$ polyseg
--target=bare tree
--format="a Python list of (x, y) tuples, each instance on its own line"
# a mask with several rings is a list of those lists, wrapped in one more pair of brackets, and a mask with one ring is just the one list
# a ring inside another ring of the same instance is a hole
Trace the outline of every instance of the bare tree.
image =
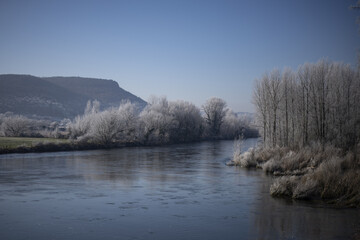
[(310, 92), (310, 96), (311, 104), (313, 108), (313, 112), (312, 116), (315, 121), (315, 129), (317, 140), (319, 140), (323, 143), (325, 143), (325, 140), (327, 128), (327, 111), (328, 113), (327, 97), (329, 93), (328, 80), (328, 75), (330, 68), (330, 66), (328, 62), (324, 60), (321, 60), (317, 63), (316, 63), (312, 69), (311, 73)]
[(265, 145), (302, 146), (308, 144), (312, 141), (319, 141), (323, 144), (331, 142), (338, 146), (345, 148), (353, 146), (359, 142), (360, 130), (360, 108), (358, 102), (360, 98), (360, 74), (349, 66), (342, 63), (333, 63), (325, 60), (321, 60), (314, 64), (305, 64), (299, 67), (296, 75), (289, 69), (285, 69), (281, 75), (281, 82), (279, 79), (280, 74), (278, 70), (274, 70), (269, 74), (265, 74), (261, 80), (256, 80), (255, 85), (253, 101), (257, 111), (258, 118), (262, 124), (261, 131)]
[(276, 146), (277, 142), (277, 133), (278, 135), (277, 128), (278, 116), (277, 116), (281, 99), (282, 99), (280, 71), (276, 69), (275, 69), (270, 73), (269, 77), (265, 78), (265, 84), (268, 95), (268, 99), (269, 103), (271, 116), (272, 120), (272, 133), (271, 131), (272, 139), (272, 146)]
[(261, 133), (263, 140), (263, 144), (266, 146), (268, 140), (267, 137), (267, 129), (269, 124), (268, 121), (269, 121), (268, 114), (269, 108), (267, 99), (267, 93), (264, 78), (267, 78), (267, 75), (264, 75), (264, 77), (261, 81), (256, 79), (255, 81), (255, 85), (253, 93), (253, 102), (255, 106), (257, 115), (257, 118), (261, 125), (262, 130)]
[(205, 120), (208, 127), (208, 130), (210, 137), (215, 137), (219, 136), (221, 126), (223, 123), (224, 118), (225, 114), (226, 102), (223, 100), (219, 98), (214, 97), (210, 99), (202, 106), (202, 108), (205, 114)]
[(289, 118), (291, 98), (290, 91), (293, 80), (293, 74), (291, 69), (287, 68), (282, 72), (281, 80), (282, 82), (282, 91), (283, 101), (282, 112), (284, 113), (285, 117), (284, 116), (285, 121), (284, 134), (284, 144), (282, 145), (288, 146), (289, 144)]
[(309, 107), (310, 85), (310, 80), (311, 68), (310, 64), (305, 64), (301, 66), (300, 66), (297, 73), (298, 77), (299, 85), (298, 87), (299, 91), (298, 90), (299, 98), (299, 106), (298, 108), (301, 119), (300, 126), (302, 127), (300, 131), (302, 136), (302, 145), (304, 145), (308, 143), (308, 139), (309, 139), (308, 135), (309, 117)]

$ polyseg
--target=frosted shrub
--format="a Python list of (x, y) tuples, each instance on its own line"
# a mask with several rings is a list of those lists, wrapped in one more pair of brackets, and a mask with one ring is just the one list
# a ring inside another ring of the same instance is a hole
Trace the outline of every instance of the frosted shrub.
[(276, 179), (272, 185), (270, 187), (270, 193), (271, 195), (276, 197), (285, 196), (291, 197), (293, 194), (293, 190), (296, 186), (296, 183), (298, 179), (299, 178), (294, 176), (288, 177), (289, 176), (284, 176)]
[(341, 169), (340, 165), (342, 160), (339, 157), (335, 156), (321, 163), (314, 173), (315, 176), (319, 182), (325, 186), (332, 182), (333, 180), (337, 178), (337, 176), (341, 174)]
[(309, 199), (318, 195), (319, 191), (319, 183), (313, 177), (309, 176), (305, 176), (301, 178), (301, 179), (294, 189), (292, 197), (295, 199)]
[(239, 139), (234, 141), (234, 147), (233, 158), (232, 162), (236, 165), (241, 167), (248, 168), (254, 167), (256, 166), (256, 162), (254, 157), (255, 155), (255, 151), (253, 148), (247, 149), (249, 150), (243, 153), (241, 151), (243, 140), (244, 139), (240, 138)]
[(241, 148), (243, 144), (243, 139), (241, 138), (234, 140), (234, 142), (233, 149), (234, 147), (233, 155), (233, 159), (234, 161), (240, 158), (241, 152)]
[(254, 153), (252, 149), (248, 149), (250, 150), (244, 153), (239, 155), (236, 161), (236, 165), (238, 165), (242, 167), (247, 168), (255, 167), (256, 165), (256, 161), (254, 159)]
[(271, 158), (269, 161), (265, 162), (262, 166), (263, 170), (267, 173), (273, 173), (277, 171), (281, 171), (282, 169), (280, 162), (277, 158)]
[(255, 154), (254, 158), (255, 158), (258, 164), (260, 164), (264, 163), (268, 161), (275, 156), (279, 155), (280, 153), (280, 148), (259, 148), (255, 150)]

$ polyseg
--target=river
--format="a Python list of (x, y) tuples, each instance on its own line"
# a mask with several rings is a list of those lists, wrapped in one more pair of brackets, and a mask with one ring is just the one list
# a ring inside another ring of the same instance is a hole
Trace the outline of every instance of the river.
[[(151, 239), (321, 239), (351, 239), (355, 233), (359, 234), (360, 214), (359, 209), (336, 209), (320, 204), (272, 198), (268, 191), (273, 178), (266, 175), (260, 170), (249, 170), (224, 165), (231, 158), (233, 150), (233, 141), (216, 141), (158, 147), (137, 147), (107, 150), (49, 153), (13, 154), (0, 156), (0, 239), (8, 240), (15, 239)], [(257, 139), (247, 139), (243, 145), (244, 150), (256, 144)]]

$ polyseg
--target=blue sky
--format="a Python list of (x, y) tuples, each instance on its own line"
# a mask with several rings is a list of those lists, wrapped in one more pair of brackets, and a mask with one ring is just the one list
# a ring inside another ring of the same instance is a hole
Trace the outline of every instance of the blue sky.
[(324, 1), (306, 0), (260, 1), (198, 0), (159, 1), (155, 0), (101, 1), (65, 1), (0, 0), (0, 73), (29, 74), (37, 76), (75, 76), (92, 77), (116, 80), (120, 86), (146, 100), (152, 95), (166, 96), (171, 100), (184, 99), (200, 106), (209, 98), (215, 96), (223, 98), (234, 111), (254, 111), (251, 100), (254, 79), (260, 77), (266, 71), (287, 66), (296, 69), (298, 65), (307, 62), (315, 62), (321, 58), (348, 63), (356, 66), (360, 39), (356, 18), (360, 11), (349, 10), (349, 6), (357, 2), (350, 0), (328, 0)]

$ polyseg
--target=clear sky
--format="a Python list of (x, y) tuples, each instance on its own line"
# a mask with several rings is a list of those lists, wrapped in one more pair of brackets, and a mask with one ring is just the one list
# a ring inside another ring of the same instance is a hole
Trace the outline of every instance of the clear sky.
[(208, 98), (216, 96), (224, 99), (233, 110), (254, 112), (251, 97), (254, 79), (260, 77), (266, 71), (287, 66), (296, 69), (298, 65), (307, 62), (314, 62), (324, 57), (334, 61), (341, 61), (356, 65), (360, 39), (356, 18), (360, 11), (349, 10), (349, 6), (356, 4), (356, 0), (284, 0), (280, 1), (258, 0), (237, 1), (223, 0), (166, 0), (162, 1), (152, 0), (85, 1), (49, 0), (40, 1), (30, 0), (0, 0), (0, 73), (29, 74), (37, 76), (73, 76), (92, 77), (116, 80), (121, 87), (146, 100), (152, 95), (166, 96), (171, 100), (183, 99), (201, 106)]

